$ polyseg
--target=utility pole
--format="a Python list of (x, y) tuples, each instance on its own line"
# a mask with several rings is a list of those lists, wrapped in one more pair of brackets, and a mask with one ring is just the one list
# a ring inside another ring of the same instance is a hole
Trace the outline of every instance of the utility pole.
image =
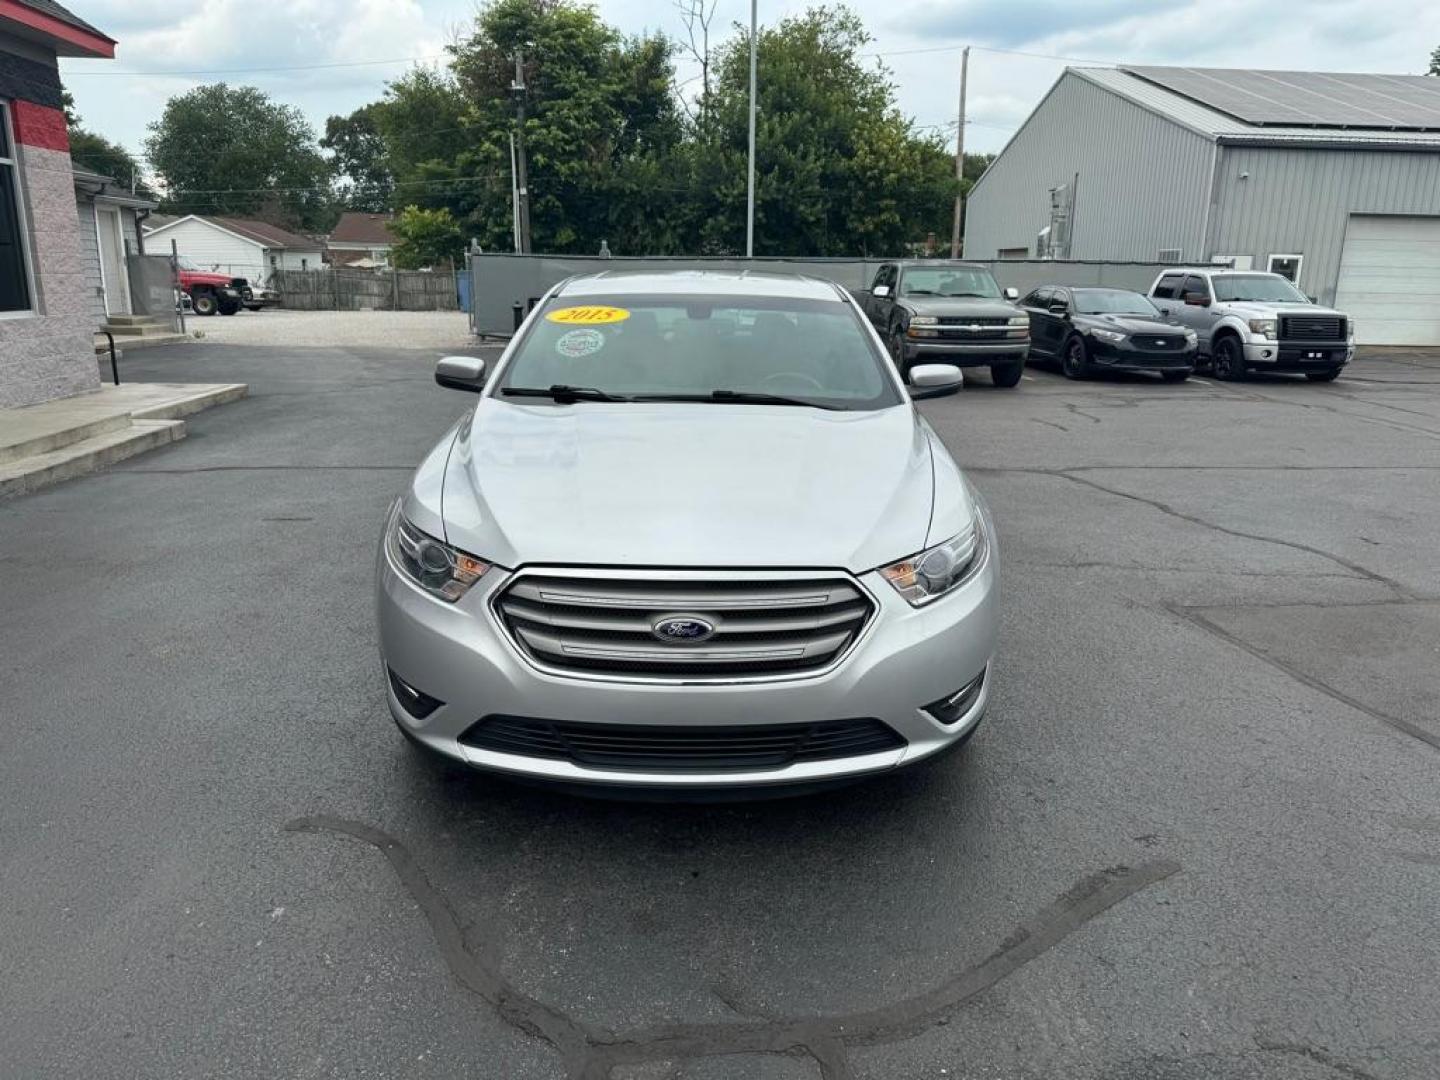
[(526, 116), (525, 101), (526, 87), (524, 82), (523, 61), (523, 51), (517, 50), (515, 57), (515, 78), (511, 88), (516, 100), (517, 112), (517, 132), (515, 137), (517, 166), (515, 176), (517, 213), (519, 237), (518, 250), (522, 253), (530, 253), (531, 246), (530, 212), (524, 134)]
[(757, 12), (758, 0), (751, 0), (751, 15), (749, 71), (749, 115), (746, 255), (753, 258), (754, 252), (756, 161), (757, 60), (757, 27), (758, 23)]
[(518, 254), (521, 250), (520, 211), (519, 206), (519, 187), (517, 177), (517, 163), (515, 137), (511, 132), (509, 139), (509, 145), (511, 176), (512, 239), (514, 252)]
[[(966, 121), (966, 89), (968, 70), (968, 58), (970, 49), (967, 45), (962, 52), (962, 60), (957, 134), (956, 167), (957, 183), (963, 183), (964, 173), (964, 141)], [(963, 209), (963, 193), (958, 189), (955, 199), (952, 231), (951, 258), (956, 260), (960, 257), (962, 238), (961, 228)]]

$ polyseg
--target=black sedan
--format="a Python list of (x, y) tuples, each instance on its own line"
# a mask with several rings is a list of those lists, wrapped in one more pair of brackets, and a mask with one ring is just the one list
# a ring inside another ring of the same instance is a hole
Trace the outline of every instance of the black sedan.
[(1031, 359), (1057, 360), (1066, 378), (1082, 378), (1098, 370), (1159, 373), (1166, 382), (1182, 382), (1193, 372), (1196, 359), (1196, 332), (1167, 319), (1143, 294), (1123, 289), (1055, 286), (1038, 288), (1019, 302), (1029, 315), (1031, 328)]

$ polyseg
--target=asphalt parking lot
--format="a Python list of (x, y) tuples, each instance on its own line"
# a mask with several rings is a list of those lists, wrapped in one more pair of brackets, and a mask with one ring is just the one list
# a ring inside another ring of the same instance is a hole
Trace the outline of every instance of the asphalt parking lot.
[(134, 353), (125, 368), (136, 379), (249, 382), (248, 400), (191, 418), (189, 439), (93, 476), (0, 506), (0, 967), (0, 1075), (20, 1077), (479, 1077), (614, 1080), (964, 1077), (1087, 1080), (1431, 1080), (1440, 1046), (1440, 362), (1400, 353), (1366, 357), (1330, 386), (1282, 380), (1164, 386), (1140, 377), (1073, 384), (1037, 369), (1014, 391), (978, 385), (922, 407), (995, 510), (1006, 590), (1002, 652), (990, 717), (964, 756), (818, 798), (733, 806), (630, 805), (577, 800), (427, 768), (394, 732), (382, 699), (372, 617), (371, 570), (381, 517), (411, 468), (468, 402), (430, 382), (435, 352), (185, 345)]

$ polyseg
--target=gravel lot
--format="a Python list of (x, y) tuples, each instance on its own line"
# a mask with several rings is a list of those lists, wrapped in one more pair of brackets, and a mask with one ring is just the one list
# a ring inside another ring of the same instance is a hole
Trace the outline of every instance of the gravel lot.
[(187, 332), (201, 331), (208, 342), (237, 345), (295, 347), (370, 347), (412, 349), (429, 348), (461, 348), (475, 344), (468, 328), (468, 316), (463, 312), (398, 312), (376, 311), (340, 312), (270, 309), (257, 312), (242, 311), (233, 316), (187, 317)]
[(1111, 380), (1075, 384), (1036, 370), (1014, 391), (975, 385), (922, 407), (989, 499), (999, 527), (1006, 601), (992, 712), (968, 751), (919, 770), (807, 800), (736, 806), (654, 806), (588, 802), (425, 768), (394, 731), (382, 700), (370, 587), (382, 514), (423, 452), (469, 403), (430, 382), (431, 353), (355, 347), (306, 352), (189, 343), (127, 357), (131, 378), (244, 378), (250, 398), (191, 419), (189, 439), (99, 474), (6, 504), (0, 515), (0, 942), (0, 1075), (22, 1077), (390, 1077), (909, 1080), (922, 1077), (1011, 1080), (1433, 1080), (1440, 1055), (1440, 559), (1440, 365), (1400, 354), (1364, 358), (1338, 383)]

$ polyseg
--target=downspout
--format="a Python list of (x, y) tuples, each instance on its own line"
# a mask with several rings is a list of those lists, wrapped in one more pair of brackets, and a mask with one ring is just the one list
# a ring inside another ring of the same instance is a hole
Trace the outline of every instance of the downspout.
[(1213, 246), (1212, 232), (1215, 222), (1215, 209), (1218, 201), (1219, 181), (1219, 174), (1221, 162), (1220, 153), (1220, 142), (1217, 137), (1212, 145), (1212, 164), (1201, 234), (1202, 249), (1200, 253), (1200, 260), (1207, 264), (1212, 256)]
[(150, 209), (137, 209), (134, 215), (134, 228), (136, 239), (136, 253), (140, 255), (144, 255), (143, 228), (143, 223), (154, 212)]

